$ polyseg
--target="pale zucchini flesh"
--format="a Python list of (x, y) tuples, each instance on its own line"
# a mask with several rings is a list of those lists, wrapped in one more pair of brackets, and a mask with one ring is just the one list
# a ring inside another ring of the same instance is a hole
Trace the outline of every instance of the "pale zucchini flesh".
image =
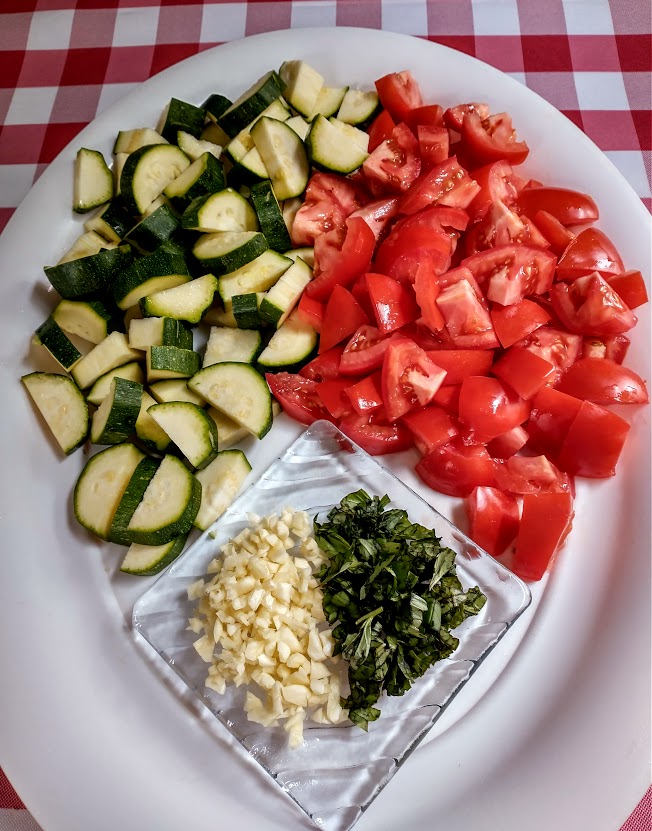
[(148, 315), (164, 317), (196, 324), (201, 320), (203, 315), (212, 303), (218, 284), (217, 279), (211, 274), (206, 274), (179, 286), (150, 295), (143, 299), (144, 312)]
[(304, 144), (295, 131), (284, 122), (263, 117), (253, 127), (251, 135), (271, 180), (276, 198), (280, 201), (299, 196), (305, 190), (309, 175), (309, 164)]
[(286, 367), (305, 361), (317, 346), (318, 336), (314, 329), (300, 318), (294, 311), (277, 330), (272, 337), (267, 346), (259, 356), (258, 363), (263, 367), (267, 368)]
[(73, 197), (73, 210), (78, 213), (85, 213), (107, 202), (112, 198), (114, 185), (111, 171), (108, 167), (103, 156), (99, 151), (82, 148), (77, 153), (75, 161)]
[(187, 387), (187, 381), (184, 379), (171, 379), (156, 382), (150, 385), (149, 390), (157, 403), (162, 403), (178, 401), (185, 401), (202, 407), (206, 407), (206, 403), (203, 398), (192, 391)]
[(218, 450), (218, 434), (215, 424), (202, 408), (187, 402), (171, 402), (152, 405), (148, 413), (180, 450), (193, 467), (200, 469), (205, 467), (216, 457)]
[(118, 377), (143, 384), (145, 379), (143, 370), (139, 362), (135, 361), (131, 361), (109, 371), (98, 378), (86, 395), (86, 400), (95, 406), (99, 406), (104, 400), (109, 393), (111, 387), (111, 383), (114, 377)]
[(195, 526), (201, 530), (206, 530), (230, 506), (246, 480), (251, 467), (244, 453), (238, 449), (221, 451), (208, 466), (196, 474), (197, 479), (202, 483), (202, 496), (200, 508), (194, 522)]
[(156, 546), (148, 546), (136, 543), (132, 543), (121, 564), (120, 571), (127, 574), (142, 576), (152, 576), (157, 574), (174, 561), (182, 552), (187, 539), (187, 533), (167, 543)]
[(282, 274), (290, 268), (292, 261), (286, 257), (274, 251), (267, 250), (254, 260), (240, 268), (221, 277), (218, 285), (218, 289), (221, 300), (225, 304), (232, 298), (237, 295), (267, 291), (275, 284)]
[(166, 432), (161, 428), (148, 412), (149, 408), (157, 404), (156, 400), (146, 391), (143, 390), (140, 410), (135, 425), (135, 431), (138, 438), (148, 447), (160, 452), (164, 452), (170, 443), (170, 439)]
[(220, 362), (229, 361), (252, 363), (260, 351), (262, 340), (260, 332), (256, 330), (234, 329), (227, 327), (212, 327), (209, 336), (204, 355), (203, 368)]
[(162, 194), (164, 189), (190, 165), (190, 159), (175, 145), (161, 144), (142, 147), (129, 155), (122, 170), (120, 181), (120, 191), (128, 206), (142, 215), (155, 199)]
[(95, 444), (116, 445), (126, 441), (134, 431), (142, 401), (143, 388), (141, 384), (118, 377), (113, 377), (109, 393), (93, 415), (91, 427), (91, 442)]
[(46, 423), (64, 453), (69, 454), (83, 444), (88, 434), (89, 426), (89, 415), (87, 405), (80, 391), (68, 376), (48, 373), (34, 372), (22, 377), (21, 380)]
[(120, 332), (113, 332), (104, 340), (98, 344), (73, 367), (71, 374), (80, 389), (85, 389), (91, 386), (103, 375), (113, 369), (140, 358), (140, 353), (130, 348), (126, 336)]

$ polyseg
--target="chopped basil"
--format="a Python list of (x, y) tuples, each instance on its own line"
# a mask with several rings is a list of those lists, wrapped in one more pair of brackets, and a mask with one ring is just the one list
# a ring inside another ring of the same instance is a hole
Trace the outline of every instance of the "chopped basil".
[(332, 630), (336, 654), (341, 654), (349, 663), (350, 694), (341, 704), (348, 709), (350, 720), (364, 729), (381, 714), (374, 705), (383, 691), (390, 695), (401, 695), (437, 661), (447, 657), (457, 648), (458, 640), (450, 632), (467, 618), (478, 613), (487, 599), (476, 586), (465, 592), (456, 574), (454, 551), (443, 546), (434, 531), (410, 521), (405, 510), (386, 508), (390, 501), (388, 496), (371, 498), (363, 489), (346, 496), (328, 515), (324, 523), (315, 522), (315, 538), (330, 560), (316, 574), (322, 586), (324, 611)]

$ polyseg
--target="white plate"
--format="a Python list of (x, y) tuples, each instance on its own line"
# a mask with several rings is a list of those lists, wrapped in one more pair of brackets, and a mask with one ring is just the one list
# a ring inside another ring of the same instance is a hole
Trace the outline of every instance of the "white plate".
[[(645, 269), (649, 281), (650, 218), (631, 188), (592, 143), (556, 110), (518, 83), (470, 57), (421, 40), (376, 31), (331, 29), (276, 32), (223, 46), (189, 59), (147, 82), (89, 125), (46, 171), (13, 218), (0, 241), (2, 444), (0, 627), (0, 763), (46, 831), (177, 829), (298, 829), (306, 826), (298, 809), (285, 802), (202, 711), (180, 696), (171, 678), (137, 648), (128, 623), (132, 602), (150, 584), (115, 574), (117, 558), (112, 547), (93, 543), (74, 526), (69, 507), (70, 490), (84, 459), (81, 452), (62, 462), (46, 441), (17, 378), (35, 366), (29, 336), (51, 308), (41, 267), (57, 260), (79, 232), (80, 221), (71, 216), (71, 163), (78, 146), (91, 146), (109, 153), (116, 130), (154, 124), (171, 95), (196, 101), (217, 90), (233, 96), (286, 58), (304, 57), (324, 72), (330, 82), (366, 85), (389, 71), (411, 68), (429, 101), (489, 100), (493, 110), (508, 110), (533, 150), (526, 169), (530, 175), (591, 192), (603, 213), (599, 224), (617, 244), (628, 266)], [(441, 827), (453, 831), (512, 831), (580, 827), (606, 831), (617, 830), (649, 783), (650, 571), (650, 407), (633, 412), (633, 428), (616, 479), (578, 486), (576, 526), (539, 603), (535, 602), (451, 709), (436, 738), (416, 752), (357, 825), (358, 831)], [(649, 379), (650, 309), (645, 307), (634, 335), (628, 363)], [(300, 432), (286, 421), (252, 453), (255, 470), (261, 470)], [(402, 458), (388, 464), (449, 516), (455, 504), (420, 487)]]

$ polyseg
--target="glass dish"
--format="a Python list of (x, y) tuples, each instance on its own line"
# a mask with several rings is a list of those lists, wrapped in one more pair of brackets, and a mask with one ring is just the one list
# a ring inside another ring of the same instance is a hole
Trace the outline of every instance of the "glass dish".
[[(133, 614), (134, 627), (285, 792), (304, 810), (316, 826), (327, 831), (348, 831), (415, 748), (446, 707), (532, 599), (525, 584), (475, 544), (455, 526), (328, 422), (320, 421), (308, 428), (275, 463), (235, 501), (229, 510), (178, 559), (136, 603)], [(443, 544), (456, 551), (457, 575), (465, 588), (477, 584), (488, 598), (484, 608), (453, 631), (460, 644), (450, 658), (438, 662), (401, 697), (384, 697), (378, 702), (383, 716), (369, 726), (368, 734), (348, 721), (336, 726), (305, 723), (303, 745), (290, 751), (284, 727), (265, 728), (248, 721), (242, 706), (247, 688), (228, 688), (223, 696), (203, 686), (208, 668), (192, 646), (197, 636), (186, 628), (196, 602), (187, 600), (187, 586), (205, 575), (207, 565), (219, 552), (219, 547), (248, 524), (247, 514), (269, 515), (287, 506), (308, 512), (311, 518), (338, 503), (345, 494), (362, 488), (372, 495), (388, 494), (394, 507), (405, 508), (411, 520), (435, 529)]]

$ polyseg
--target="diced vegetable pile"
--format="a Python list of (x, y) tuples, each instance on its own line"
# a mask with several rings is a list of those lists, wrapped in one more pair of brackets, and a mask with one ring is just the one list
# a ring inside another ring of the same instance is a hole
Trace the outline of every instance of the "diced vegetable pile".
[[(514, 569), (526, 579), (539, 579), (569, 531), (573, 513), (573, 478), (612, 476), (630, 426), (610, 405), (647, 403), (646, 383), (623, 364), (637, 307), (648, 301), (645, 283), (639, 271), (626, 271), (618, 251), (595, 225), (599, 211), (590, 196), (526, 179), (516, 172), (530, 150), (517, 139), (508, 114), (491, 115), (487, 104), (425, 105), (416, 81), (408, 71), (386, 75), (370, 90), (327, 86), (322, 76), (304, 61), (291, 60), (262, 77), (234, 103), (217, 92), (199, 106), (172, 98), (156, 130), (147, 126), (118, 132), (111, 171), (101, 153), (83, 148), (76, 157), (73, 210), (92, 213), (79, 240), (46, 275), (61, 299), (35, 335), (61, 367), (60, 374), (34, 372), (22, 379), (64, 452), (70, 453), (87, 440), (108, 448), (89, 460), (76, 486), (76, 519), (100, 537), (131, 546), (122, 570), (153, 574), (177, 556), (192, 525), (205, 529), (228, 505), (245, 480), (249, 462), (233, 445), (249, 434), (262, 439), (272, 426), (274, 400), (304, 425), (326, 417), (373, 455), (417, 447), (417, 473), (432, 489), (467, 499), (471, 537), (496, 556), (516, 540)], [(209, 343), (199, 353), (202, 330)]]

